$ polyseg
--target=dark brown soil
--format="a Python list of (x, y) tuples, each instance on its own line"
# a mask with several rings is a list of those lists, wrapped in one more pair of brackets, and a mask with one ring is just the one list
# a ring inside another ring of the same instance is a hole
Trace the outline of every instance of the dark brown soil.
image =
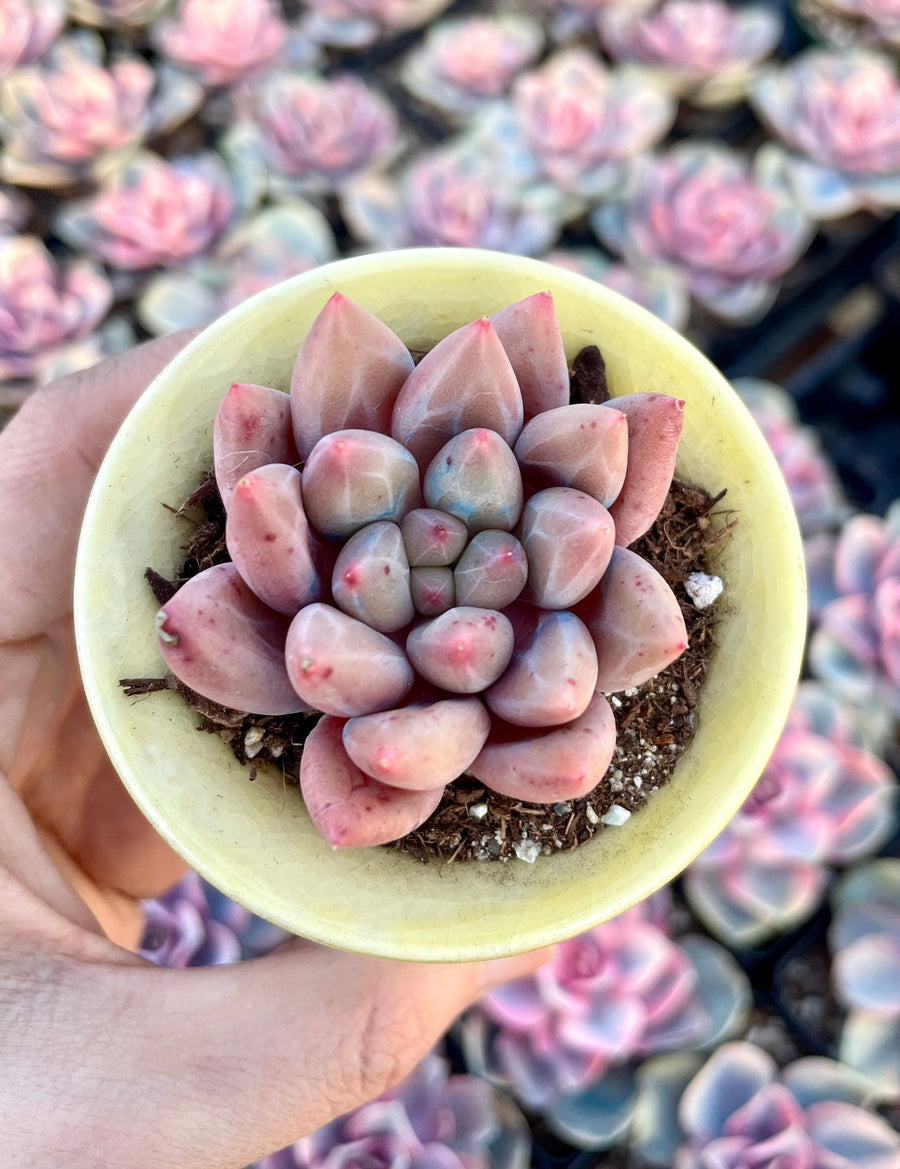
[(820, 945), (805, 952), (789, 957), (778, 972), (777, 989), (783, 1008), (792, 1014), (801, 1027), (817, 1036), (829, 1048), (829, 1054), (835, 1055), (846, 1013), (834, 996), (831, 983), (831, 957), (824, 939)]

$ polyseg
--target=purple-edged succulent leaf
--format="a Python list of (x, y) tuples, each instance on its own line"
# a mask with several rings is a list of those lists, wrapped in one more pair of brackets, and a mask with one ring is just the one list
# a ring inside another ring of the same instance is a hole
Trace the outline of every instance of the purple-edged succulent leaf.
[(218, 409), (213, 427), (213, 449), (216, 483), (225, 508), (229, 508), (235, 486), (245, 475), (269, 463), (293, 465), (298, 459), (290, 431), (291, 410), (289, 396), (273, 388), (247, 383), (233, 383)]
[(626, 474), (621, 490), (610, 507), (610, 514), (616, 524), (616, 545), (627, 547), (646, 532), (656, 519), (668, 493), (674, 471), (678, 444), (683, 426), (684, 401), (664, 394), (640, 393), (616, 397), (609, 405), (626, 417), (628, 433)]
[(450, 692), (464, 694), (480, 693), (496, 681), (506, 668), (512, 656), (514, 643), (513, 627), (506, 616), (493, 610), (467, 606), (456, 606), (438, 616), (414, 627), (406, 640), (406, 651), (414, 667), (428, 682)]
[(607, 570), (613, 550), (615, 531), (610, 514), (597, 500), (581, 491), (566, 487), (551, 487), (532, 495), (523, 511), (519, 535), (529, 563), (527, 599), (545, 609), (564, 609), (581, 601), (593, 591)]
[(288, 633), (288, 620), (265, 605), (246, 585), (232, 563), (212, 566), (187, 581), (157, 614), (158, 644), (167, 666), (191, 689), (211, 701), (236, 710), (271, 715), (294, 713), (309, 709), (292, 686), (285, 665), (285, 644)]
[(450, 783), (463, 773), (481, 749), (490, 731), (490, 717), (478, 697), (446, 699), (373, 714), (349, 720), (343, 729), (343, 742), (349, 756), (365, 773), (393, 786), (413, 790), (428, 790)]
[(540, 292), (511, 305), (492, 316), (491, 320), (510, 361), (522, 395), (525, 420), (550, 410), (567, 405), (569, 400), (569, 380), (568, 365), (551, 292)]
[(316, 827), (334, 847), (363, 847), (386, 843), (398, 839), (420, 825), (435, 809), (440, 801), (442, 790), (439, 786), (428, 791), (403, 790), (386, 785), (360, 771), (347, 754), (343, 744), (344, 720), (325, 715), (305, 740), (300, 770), (300, 785), (306, 807)]
[(370, 313), (337, 291), (330, 298), (314, 322), (301, 347), (292, 373), (291, 394), (295, 439), (302, 458), (306, 459), (320, 438), (339, 430), (356, 429), (390, 432), (391, 416), (397, 396), (413, 369), (413, 360), (406, 347), (393, 331)]
[(509, 445), (495, 430), (474, 427), (457, 434), (441, 447), (429, 464), (423, 478), (422, 487), (425, 501), (430, 508), (450, 513), (464, 522), (469, 533), (473, 535), (486, 529), (509, 531), (518, 523), (523, 501), (523, 485), (518, 463)]
[(587, 493), (608, 509), (620, 492), (625, 479), (628, 454), (629, 425), (623, 412), (592, 404), (574, 404), (547, 410), (526, 423), (515, 445), (515, 453), (521, 464), (536, 482), (569, 487)]
[(382, 633), (393, 633), (410, 624), (415, 614), (410, 588), (409, 567), (401, 531), (397, 524), (385, 520), (368, 525), (351, 535), (337, 556), (332, 576), (332, 593), (335, 604), (345, 612)]
[[(341, 717), (352, 717), (392, 708), (407, 695), (414, 682), (413, 669), (402, 650), (385, 635), (328, 604), (317, 602), (300, 609), (291, 623), (284, 650), (288, 674), (295, 689), (312, 708)], [(360, 662), (365, 662), (366, 669), (360, 669)]]

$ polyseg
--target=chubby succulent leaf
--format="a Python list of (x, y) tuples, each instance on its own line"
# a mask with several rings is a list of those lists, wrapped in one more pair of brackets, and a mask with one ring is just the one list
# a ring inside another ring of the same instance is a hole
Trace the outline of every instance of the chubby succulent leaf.
[(486, 529), (512, 530), (520, 517), (523, 500), (523, 484), (518, 464), (510, 447), (496, 431), (483, 428), (474, 428), (456, 435), (439, 450), (427, 468), (423, 480), (423, 493), (428, 507), (452, 514), (464, 522), (470, 535)]
[(521, 392), (525, 418), (529, 419), (546, 411), (566, 405), (569, 400), (569, 381), (568, 366), (551, 293), (539, 292), (496, 313), (490, 319), (509, 358)]
[(554, 409), (538, 415), (525, 425), (515, 447), (515, 453), (521, 464), (542, 485), (560, 485), (583, 491), (608, 508), (618, 496), (625, 480), (628, 454), (629, 425), (622, 412), (604, 405), (574, 404)]
[(610, 513), (592, 497), (568, 487), (554, 487), (538, 492), (529, 499), (523, 511), (519, 536), (528, 558), (528, 599), (542, 608), (562, 609), (581, 601), (597, 586), (607, 569), (613, 550), (615, 532)]
[(407, 638), (406, 649), (411, 662), (425, 679), (435, 685), (455, 693), (472, 694), (482, 692), (499, 677), (508, 665), (513, 651), (514, 635), (511, 623), (506, 616), (493, 610), (466, 606), (456, 606), (437, 617), (416, 626)]
[(516, 538), (506, 531), (482, 530), (468, 543), (453, 571), (454, 587), (457, 605), (503, 610), (518, 597), (525, 585), (528, 573), (528, 564), (525, 550)]
[(616, 526), (616, 544), (626, 548), (652, 526), (667, 496), (674, 471), (678, 443), (683, 425), (684, 402), (664, 394), (644, 393), (617, 397), (609, 405), (626, 416), (628, 427), (628, 453), (626, 474), (622, 490), (609, 508)]
[(214, 464), (217, 486), (224, 505), (228, 508), (235, 485), (248, 473), (268, 463), (293, 464), (297, 461), (297, 454), (290, 432), (291, 407), (289, 397), (280, 391), (251, 383), (233, 383), (220, 405), (214, 422), (213, 443)]
[(381, 521), (368, 525), (353, 534), (344, 545), (336, 560), (332, 578), (332, 593), (335, 604), (345, 612), (382, 633), (396, 632), (411, 622), (415, 614), (410, 588), (409, 567), (401, 531), (395, 523)]

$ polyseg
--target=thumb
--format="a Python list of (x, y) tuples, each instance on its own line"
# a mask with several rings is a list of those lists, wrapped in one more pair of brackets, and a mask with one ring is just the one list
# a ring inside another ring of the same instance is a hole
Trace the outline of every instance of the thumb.
[(84, 1126), (53, 1154), (63, 1151), (74, 1164), (80, 1152), (91, 1165), (145, 1167), (138, 1150), (147, 1150), (146, 1168), (163, 1164), (172, 1169), (236, 1169), (280, 1148), (400, 1082), (437, 1041), (458, 1013), (497, 983), (531, 973), (547, 956), (546, 951), (479, 964), (423, 965), (369, 958), (298, 941), (263, 959), (227, 966), (171, 971), (152, 968), (84, 968), (77, 995), (84, 1007), (74, 1014), (91, 1027), (115, 1004), (115, 1021), (101, 1045), (81, 1039), (78, 1080), (66, 1082), (66, 1093), (86, 1089), (91, 1098), (72, 1102), (67, 1115), (85, 1117)]

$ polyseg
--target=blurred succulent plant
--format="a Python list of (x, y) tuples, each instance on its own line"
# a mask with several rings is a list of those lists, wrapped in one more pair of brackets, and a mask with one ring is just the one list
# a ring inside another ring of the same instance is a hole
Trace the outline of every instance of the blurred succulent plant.
[(74, 247), (98, 256), (112, 266), (127, 270), (178, 266), (207, 249), (224, 230), (233, 211), (234, 202), (227, 170), (219, 156), (209, 153), (167, 160), (144, 152), (122, 169), (94, 196), (62, 207), (54, 224), (59, 235)]
[(546, 261), (597, 281), (643, 306), (677, 331), (683, 331), (687, 325), (690, 312), (690, 300), (688, 292), (672, 272), (652, 266), (636, 269), (624, 264), (611, 262), (596, 248), (557, 249), (543, 257)]
[(637, 1151), (651, 1164), (672, 1169), (846, 1169), (894, 1169), (900, 1162), (900, 1136), (867, 1107), (878, 1100), (870, 1081), (837, 1061), (813, 1057), (799, 1060), (780, 1071), (772, 1056), (750, 1042), (733, 1042), (720, 1047), (698, 1072), (690, 1056), (659, 1057), (644, 1066)]
[(796, 7), (798, 18), (814, 33), (815, 38), (839, 49), (863, 45), (895, 51), (900, 47), (900, 11), (895, 0), (798, 0)]
[[(845, 864), (872, 854), (888, 839), (895, 825), (896, 779), (884, 761), (846, 740), (846, 722), (834, 733), (818, 724), (829, 709), (823, 702), (810, 713), (807, 706), (815, 700), (815, 687), (802, 690), (765, 772), (734, 820), (691, 866), (685, 875), (685, 891), (692, 908), (715, 935), (733, 947), (754, 946), (777, 932), (797, 926), (819, 905), (829, 877), (828, 866)], [(817, 719), (816, 730), (809, 729), (813, 716)]]
[(808, 536), (834, 527), (847, 519), (851, 510), (845, 497), (837, 474), (826, 455), (813, 428), (801, 425), (798, 410), (791, 396), (781, 387), (769, 382), (753, 378), (739, 378), (733, 386), (749, 409), (775, 456), (787, 484), (803, 535)]
[(109, 310), (113, 297), (112, 287), (102, 271), (86, 260), (80, 259), (67, 264), (61, 272), (39, 239), (28, 235), (0, 238), (0, 380), (43, 378), (49, 363), (59, 358), (61, 351), (84, 338), (93, 331)]
[(749, 983), (732, 958), (714, 942), (694, 936), (674, 941), (658, 911), (669, 903), (663, 894), (655, 910), (640, 906), (561, 945), (534, 976), (512, 982), (486, 995), (463, 1019), (458, 1028), (469, 1068), (510, 1090), (526, 1108), (538, 1111), (555, 1134), (581, 1147), (600, 1149), (621, 1142), (631, 1126), (637, 1101), (637, 1078), (640, 1061), (659, 1051), (708, 1049), (739, 1032), (752, 1001)]
[(401, 70), (401, 78), (406, 88), (422, 102), (437, 109), (456, 122), (463, 121), (490, 101), (504, 94), (516, 76), (537, 57), (543, 47), (544, 37), (540, 26), (528, 16), (514, 13), (505, 13), (498, 16), (459, 18), (438, 23), (426, 33), (423, 43), (406, 57)]
[(580, 199), (594, 199), (605, 196), (623, 184), (629, 161), (662, 139), (675, 119), (675, 103), (671, 97), (652, 85), (641, 72), (626, 67), (607, 70), (597, 58), (582, 50), (569, 50), (556, 53), (538, 69), (521, 76), (514, 86), (512, 97), (518, 129), (526, 148), (534, 157), (536, 170), (564, 192)]
[(115, 30), (132, 28), (149, 24), (164, 10), (171, 0), (67, 0), (68, 11), (71, 18), (78, 22)]
[(142, 324), (152, 334), (159, 335), (178, 329), (206, 324), (250, 296), (282, 280), (301, 273), (335, 258), (337, 249), (332, 229), (320, 211), (309, 203), (294, 201), (265, 209), (250, 220), (239, 223), (225, 234), (209, 257), (201, 257), (181, 271), (159, 273), (143, 285), (135, 309)]
[(223, 964), (262, 956), (293, 936), (242, 908), (201, 879), (196, 873), (190, 873), (163, 896), (143, 903), (145, 925), (139, 951), (142, 956), (158, 965), (176, 969)]
[(891, 858), (878, 860), (858, 868), (840, 881), (832, 898), (834, 913), (829, 934), (829, 945), (833, 956), (832, 977), (837, 996), (849, 1012), (841, 1035), (840, 1058), (871, 1079), (885, 1095), (894, 1099), (900, 1098), (900, 860)]
[(302, 33), (317, 43), (338, 48), (363, 48), (379, 40), (424, 25), (448, 7), (450, 0), (309, 0), (308, 9), (300, 25)]
[(181, 0), (177, 18), (157, 23), (153, 31), (155, 45), (166, 57), (197, 74), (204, 84), (212, 86), (230, 85), (248, 77), (273, 61), (285, 45), (289, 30), (273, 0)]
[(421, 155), (397, 175), (369, 174), (347, 183), (340, 194), (341, 209), (353, 235), (376, 249), (415, 246), (473, 246), (537, 256), (555, 241), (565, 214), (565, 202), (551, 187), (524, 180), (509, 182), (504, 171), (496, 169), (483, 151), (463, 137), (449, 146)]
[(547, 11), (550, 24), (550, 35), (553, 40), (561, 44), (594, 32), (598, 18), (612, 6), (626, 8), (632, 11), (643, 11), (653, 6), (656, 0), (541, 0), (541, 4)]
[(326, 79), (313, 73), (278, 71), (263, 77), (242, 99), (242, 119), (223, 138), (222, 149), (236, 173), (242, 170), (254, 176), (261, 195), (269, 187), (278, 197), (313, 196), (335, 191), (356, 174), (387, 165), (400, 149), (397, 114), (391, 104), (378, 92), (353, 75), (340, 73)]
[(861, 705), (881, 708), (895, 718), (900, 717), (900, 501), (894, 502), (884, 518), (862, 515), (847, 522), (833, 548), (833, 572), (830, 595), (820, 596), (819, 621), (809, 644), (809, 662), (812, 672), (845, 699)]
[(656, 263), (673, 270), (707, 311), (731, 323), (747, 323), (761, 316), (775, 299), (778, 281), (806, 249), (813, 235), (813, 226), (778, 188), (770, 184), (758, 165), (752, 166), (741, 154), (712, 142), (685, 142), (658, 156), (635, 159), (623, 201), (599, 207), (590, 220), (604, 244), (635, 266)]
[(682, 653), (688, 641), (679, 604), (662, 577), (627, 546), (651, 526), (668, 493), (685, 404), (664, 394), (632, 394), (607, 405), (569, 405), (568, 367), (551, 295), (542, 292), (457, 330), (437, 343), (417, 365), (395, 332), (337, 292), (317, 316), (296, 358), (290, 398), (265, 387), (235, 384), (219, 408), (213, 433), (216, 477), (227, 512), (226, 539), (231, 560), (189, 579), (156, 615), (160, 650), (169, 668), (192, 690), (228, 707), (271, 716), (304, 711), (324, 714), (305, 740), (299, 781), (310, 818), (335, 847), (386, 843), (404, 836), (436, 810), (445, 785), (466, 770), (493, 790), (518, 799), (547, 804), (585, 794), (603, 777), (615, 750), (616, 724), (604, 693), (642, 684)]
[(5, 77), (15, 66), (29, 64), (41, 56), (59, 33), (65, 18), (65, 0), (6, 0), (0, 11), (0, 77)]
[(524, 1117), (509, 1099), (475, 1076), (451, 1074), (447, 1061), (434, 1053), (427, 1056), (401, 1085), (296, 1142), (293, 1146), (260, 1161), (255, 1169), (380, 1169), (384, 1167), (419, 1169), (526, 1169), (529, 1162), (530, 1137)]
[(0, 130), (5, 141), (0, 160), (0, 178), (12, 184), (41, 187), (65, 187), (85, 179), (95, 179), (112, 172), (139, 148), (146, 136), (178, 123), (198, 106), (201, 94), (197, 85), (164, 69), (154, 70), (137, 56), (123, 55), (104, 66), (105, 46), (97, 33), (82, 29), (56, 42), (39, 63), (13, 71), (0, 86)]
[(771, 182), (780, 184), (809, 216), (822, 220), (844, 216), (862, 208), (878, 211), (900, 207), (900, 87), (894, 65), (886, 59), (862, 50), (838, 52), (812, 48), (796, 56), (783, 66), (764, 69), (751, 88), (750, 99), (757, 112), (789, 149), (770, 142), (760, 154)]
[(723, 107), (742, 100), (758, 64), (771, 54), (782, 36), (783, 21), (774, 8), (764, 5), (742, 5), (736, 8), (723, 0), (663, 0), (659, 7), (643, 14), (615, 4), (603, 8), (599, 18), (599, 29), (604, 46), (615, 61), (642, 64), (650, 70), (655, 84), (700, 106)]

